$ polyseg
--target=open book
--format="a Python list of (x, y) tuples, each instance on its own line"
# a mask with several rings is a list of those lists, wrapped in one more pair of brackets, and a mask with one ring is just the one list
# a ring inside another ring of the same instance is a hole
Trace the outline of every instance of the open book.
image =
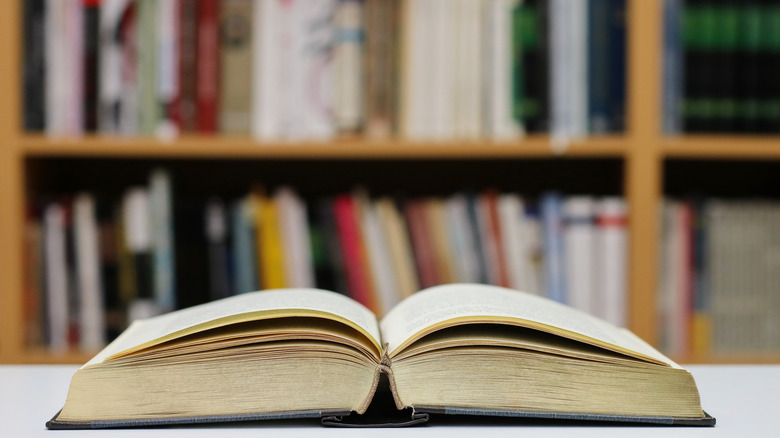
[(410, 414), (405, 424), (426, 421), (430, 414), (466, 414), (695, 425), (713, 425), (715, 420), (703, 411), (692, 375), (630, 332), (545, 298), (498, 287), (473, 284), (455, 284), (428, 288), (406, 299), (379, 321), (368, 309), (341, 294), (313, 289), (284, 289), (244, 294), (133, 323), (124, 333), (74, 374), (64, 408), (46, 425), (50, 428), (90, 428), (308, 417), (322, 417), (324, 424), (346, 422), (360, 417), (371, 405), (381, 381), (386, 382), (396, 408)]

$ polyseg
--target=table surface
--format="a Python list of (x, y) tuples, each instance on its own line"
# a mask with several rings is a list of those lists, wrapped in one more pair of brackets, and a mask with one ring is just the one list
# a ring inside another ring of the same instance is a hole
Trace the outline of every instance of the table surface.
[(492, 419), (463, 424), (439, 424), (401, 429), (341, 429), (320, 427), (317, 422), (282, 422), (172, 427), (168, 428), (81, 431), (46, 431), (44, 424), (62, 407), (72, 375), (78, 367), (63, 365), (31, 365), (27, 366), (0, 366), (0, 437), (45, 436), (49, 438), (128, 436), (160, 437), (179, 436), (184, 432), (189, 437), (212, 436), (229, 437), (266, 435), (292, 437), (315, 436), (319, 437), (408, 436), (444, 437), (467, 436), (488, 432), (491, 436), (534, 437), (602, 437), (619, 436), (644, 437), (649, 436), (678, 437), (773, 437), (780, 434), (780, 365), (700, 365), (687, 367), (693, 374), (699, 387), (703, 408), (718, 420), (715, 428), (700, 428), (633, 426), (533, 423)]

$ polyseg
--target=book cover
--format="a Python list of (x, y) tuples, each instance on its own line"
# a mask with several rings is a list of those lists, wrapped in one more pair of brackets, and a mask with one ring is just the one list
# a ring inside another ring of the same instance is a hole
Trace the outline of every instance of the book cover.
[(253, 8), (252, 0), (224, 0), (220, 4), (219, 56), (220, 60), (219, 95), (219, 124), (221, 133), (234, 134), (248, 134), (250, 130), (251, 117), (252, 57), (253, 26), (252, 25)]
[(138, 22), (137, 42), (138, 92), (138, 131), (132, 134), (150, 135), (155, 133), (161, 119), (160, 108), (158, 101), (158, 51), (159, 47), (158, 40), (158, 19), (160, 12), (160, 2), (153, 0), (137, 0)]
[(628, 324), (627, 255), (627, 206), (625, 200), (615, 197), (607, 197), (596, 201), (596, 246), (595, 259), (596, 269), (595, 273), (597, 281), (596, 290), (597, 305), (595, 314), (618, 327), (624, 327)]
[(366, 259), (363, 255), (363, 245), (360, 226), (357, 220), (355, 202), (351, 195), (339, 195), (334, 199), (333, 210), (338, 233), (343, 262), (343, 267), (345, 271), (349, 296), (365, 306), (370, 306), (373, 299), (370, 295), (371, 288), (369, 284), (370, 278), (364, 268)]
[(204, 236), (207, 242), (208, 254), (209, 288), (209, 299), (216, 300), (232, 295), (232, 286), (230, 282), (231, 275), (229, 267), (228, 245), (229, 233), (227, 215), (223, 201), (216, 196), (207, 201), (204, 210)]
[(544, 269), (544, 283), (546, 296), (558, 302), (567, 303), (569, 299), (565, 276), (563, 226), (562, 199), (560, 193), (550, 192), (543, 195), (540, 201), (540, 216), (542, 221), (544, 257), (543, 263)]
[(93, 195), (86, 193), (81, 193), (76, 196), (73, 203), (73, 221), (75, 246), (76, 280), (79, 296), (78, 322), (79, 326), (79, 348), (83, 351), (97, 351), (103, 347), (106, 341), (105, 337), (104, 304), (103, 298), (104, 294), (102, 279), (100, 275), (99, 235), (96, 214), (95, 200)]
[(436, 264), (434, 252), (430, 236), (431, 229), (427, 226), (426, 221), (423, 201), (411, 199), (405, 202), (403, 207), (404, 215), (408, 228), (414, 256), (415, 264), (419, 281), (422, 287), (429, 287), (440, 283), (439, 279), (439, 275), (436, 269)]
[(598, 274), (596, 270), (597, 257), (595, 237), (596, 230), (594, 225), (595, 209), (595, 200), (588, 196), (569, 196), (563, 202), (562, 210), (564, 226), (563, 237), (565, 250), (564, 255), (564, 275), (566, 280), (567, 304), (584, 312), (592, 314), (596, 314), (598, 310), (596, 294), (604, 292), (596, 289), (596, 281)]
[(178, 43), (179, 51), (179, 66), (178, 70), (179, 86), (179, 95), (177, 108), (172, 118), (182, 132), (195, 132), (197, 128), (197, 100), (198, 38), (198, 17), (197, 12), (198, 0), (180, 0), (179, 19), (179, 39)]
[(198, 0), (197, 9), (197, 36), (196, 45), (197, 49), (196, 66), (196, 119), (197, 131), (203, 133), (214, 133), (218, 130), (219, 73), (219, 2), (215, 0)]
[(286, 287), (286, 280), (284, 270), (284, 249), (281, 242), (278, 205), (274, 200), (265, 194), (264, 189), (257, 189), (254, 193), (258, 212), (257, 219), (258, 259), (261, 285), (262, 289), (272, 289)]
[(47, 33), (52, 31), (46, 28), (46, 0), (34, 0), (23, 2), (23, 91), (23, 122), (25, 131), (43, 131), (46, 127), (46, 85), (47, 81), (46, 74)]
[(67, 266), (66, 233), (66, 212), (63, 206), (58, 203), (50, 203), (45, 208), (43, 213), (44, 239), (44, 255), (47, 320), (48, 333), (46, 337), (49, 349), (54, 352), (64, 352), (68, 349), (69, 315), (69, 288), (72, 284)]
[(256, 240), (255, 233), (255, 212), (251, 197), (247, 196), (233, 202), (231, 209), (232, 246), (234, 265), (233, 276), (234, 294), (243, 293), (258, 290), (258, 279), (256, 274), (257, 260), (256, 248), (254, 244)]

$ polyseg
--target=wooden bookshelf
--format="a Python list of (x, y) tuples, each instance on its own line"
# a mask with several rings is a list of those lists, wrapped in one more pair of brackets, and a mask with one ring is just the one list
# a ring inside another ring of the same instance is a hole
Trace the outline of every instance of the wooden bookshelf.
[[(624, 167), (623, 192), (629, 204), (629, 326), (636, 334), (652, 343), (656, 342), (656, 284), (658, 241), (657, 209), (663, 194), (664, 160), (668, 158), (704, 159), (763, 159), (780, 160), (780, 139), (775, 137), (737, 136), (687, 136), (663, 138), (660, 128), (662, 2), (628, 0), (628, 73), (627, 130), (623, 135), (586, 138), (567, 145), (552, 145), (549, 136), (530, 136), (515, 142), (466, 141), (448, 142), (420, 142), (400, 140), (378, 140), (349, 137), (326, 142), (260, 143), (245, 137), (213, 136), (188, 136), (172, 139), (89, 136), (78, 138), (53, 138), (23, 133), (21, 129), (21, 0), (0, 2), (0, 101), (0, 210), (0, 363), (84, 363), (91, 354), (72, 352), (56, 354), (40, 349), (28, 349), (23, 346), (22, 319), (22, 239), (25, 187), (29, 182), (25, 173), (27, 160), (52, 158), (175, 159), (205, 158), (212, 159), (386, 159), (407, 160), (430, 159), (467, 159), (607, 158), (620, 160)], [(780, 363), (779, 356), (739, 357), (690, 356), (676, 359), (682, 362), (735, 362)]]

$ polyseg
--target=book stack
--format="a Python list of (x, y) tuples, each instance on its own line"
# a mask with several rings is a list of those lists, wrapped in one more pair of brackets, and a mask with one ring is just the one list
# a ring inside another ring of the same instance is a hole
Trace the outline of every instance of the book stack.
[(664, 59), (664, 103), (663, 107), (664, 129), (666, 133), (699, 132), (775, 133), (780, 131), (780, 84), (775, 80), (780, 72), (780, 3), (772, 0), (665, 0)]
[(674, 355), (710, 355), (715, 356), (777, 354), (780, 350), (780, 319), (776, 311), (780, 303), (777, 287), (780, 280), (780, 263), (777, 255), (780, 250), (780, 204), (772, 201), (745, 201), (707, 199), (698, 201), (678, 200), (667, 200), (663, 207), (662, 264), (659, 295), (660, 337), (665, 350)]
[[(165, 170), (153, 171), (148, 186), (129, 187), (118, 200), (85, 193), (42, 200), (28, 218), (25, 318), (29, 344), (45, 344), (59, 350), (80, 346), (88, 351), (117, 335), (129, 322), (175, 308), (261, 289), (318, 287), (346, 294), (380, 315), (419, 289), (447, 283), (483, 283), (515, 288), (563, 302), (623, 327), (626, 323), (626, 206), (622, 199), (613, 197), (565, 196), (552, 192), (542, 194), (537, 200), (491, 189), (454, 193), (438, 197), (371, 196), (364, 188), (325, 196), (304, 198), (288, 185), (267, 189), (259, 184), (240, 197), (211, 196), (175, 201), (171, 195), (171, 178)], [(187, 296), (176, 297), (176, 282), (183, 286), (187, 282)], [(182, 217), (175, 223), (173, 211)]]
[(478, 139), (514, 139), (528, 132), (552, 132), (557, 139), (624, 130), (625, 96), (625, 0), (404, 0), (169, 0), (35, 0), (24, 3), (24, 128), (59, 136), (96, 132), (107, 134), (174, 136), (180, 133), (217, 133), (250, 135), (261, 141), (330, 139), (337, 135), (396, 136), (425, 140)]

